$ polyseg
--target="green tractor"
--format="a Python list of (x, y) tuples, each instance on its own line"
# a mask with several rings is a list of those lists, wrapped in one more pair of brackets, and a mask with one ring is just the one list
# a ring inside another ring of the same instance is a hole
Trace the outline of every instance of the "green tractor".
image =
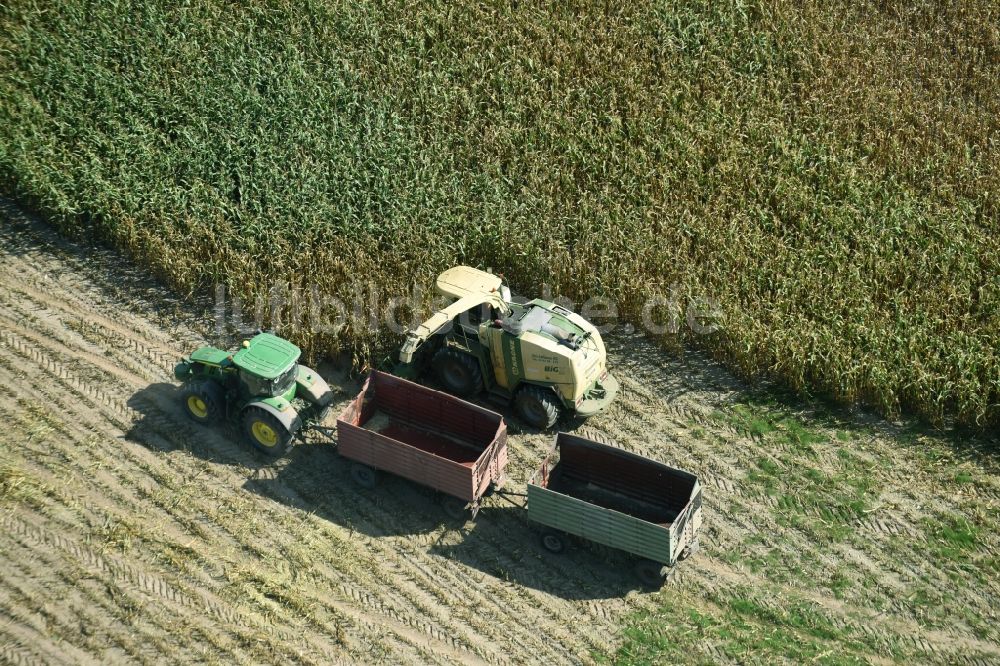
[(253, 447), (269, 455), (280, 456), (289, 450), (297, 433), (306, 422), (321, 422), (327, 415), (333, 402), (333, 395), (327, 383), (317, 372), (299, 364), (300, 350), (293, 344), (270, 333), (260, 333), (251, 339), (243, 342), (241, 349), (232, 353), (212, 347), (200, 348), (175, 366), (175, 377), (184, 382), (181, 394), (182, 404), (188, 416), (197, 423), (208, 424), (228, 419), (240, 421), (245, 437)]
[(550, 428), (563, 416), (589, 417), (605, 409), (615, 399), (619, 382), (608, 372), (605, 346), (597, 329), (577, 314), (556, 304), (539, 299), (523, 303), (512, 302), (510, 291), (499, 276), (465, 266), (460, 266), (441, 273), (435, 289), (451, 303), (408, 333), (400, 352), (394, 373), (413, 379), (431, 370), (445, 390), (461, 397), (472, 397), (484, 391), (501, 402), (512, 402), (518, 416), (530, 426), (541, 429)]

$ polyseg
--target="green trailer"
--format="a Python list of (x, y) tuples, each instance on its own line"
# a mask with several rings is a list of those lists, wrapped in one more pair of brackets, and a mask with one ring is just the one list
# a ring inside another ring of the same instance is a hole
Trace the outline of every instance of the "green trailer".
[(634, 555), (637, 559), (636, 572), (645, 585), (661, 586), (672, 567), (697, 549), (701, 522), (702, 488), (695, 475), (610, 445), (560, 431), (556, 436), (552, 450), (527, 485), (527, 518), (542, 528), (542, 546), (556, 554), (565, 548), (568, 534)]

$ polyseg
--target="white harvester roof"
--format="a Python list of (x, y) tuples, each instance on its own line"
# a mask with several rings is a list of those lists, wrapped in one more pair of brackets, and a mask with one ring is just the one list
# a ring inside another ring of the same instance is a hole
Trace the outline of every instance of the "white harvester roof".
[(500, 289), (502, 282), (502, 277), (467, 266), (457, 266), (443, 272), (437, 279), (436, 287), (439, 292), (447, 296), (458, 299), (471, 295), (489, 294)]

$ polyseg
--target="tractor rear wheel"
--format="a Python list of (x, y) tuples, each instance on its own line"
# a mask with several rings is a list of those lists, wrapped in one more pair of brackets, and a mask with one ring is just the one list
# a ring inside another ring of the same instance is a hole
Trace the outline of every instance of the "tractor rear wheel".
[(245, 410), (242, 418), (244, 434), (251, 445), (258, 450), (270, 456), (277, 457), (283, 455), (291, 448), (295, 433), (289, 430), (272, 414), (258, 407), (250, 407)]
[(483, 380), (478, 361), (470, 355), (453, 349), (443, 348), (436, 353), (433, 359), (433, 365), (437, 378), (446, 391), (460, 397), (470, 397), (481, 391), (483, 387)]
[(539, 429), (548, 429), (555, 425), (562, 413), (562, 407), (553, 391), (532, 385), (528, 385), (522, 388), (517, 394), (515, 400), (515, 408), (517, 413), (529, 426)]
[(188, 417), (199, 424), (208, 424), (219, 420), (222, 413), (222, 405), (221, 392), (215, 384), (203, 381), (197, 381), (186, 385), (181, 392), (181, 402)]

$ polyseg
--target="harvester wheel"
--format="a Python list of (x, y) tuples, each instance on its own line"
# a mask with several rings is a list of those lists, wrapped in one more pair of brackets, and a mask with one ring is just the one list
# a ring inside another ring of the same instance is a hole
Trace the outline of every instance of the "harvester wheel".
[(565, 542), (563, 536), (557, 532), (553, 531), (545, 531), (540, 538), (541, 545), (548, 551), (555, 554), (562, 553), (565, 549)]
[(474, 395), (482, 390), (483, 384), (482, 374), (477, 360), (468, 354), (444, 347), (436, 353), (433, 359), (433, 366), (439, 381), (448, 392), (461, 397), (468, 397)]
[(666, 574), (667, 568), (661, 563), (648, 560), (641, 560), (635, 564), (634, 571), (640, 582), (646, 587), (652, 589), (658, 589), (663, 586), (667, 578)]
[(515, 406), (517, 413), (529, 426), (539, 429), (546, 429), (552, 427), (560, 419), (562, 408), (555, 395), (551, 390), (529, 385), (521, 389), (517, 394), (515, 400)]
[(194, 421), (201, 424), (207, 424), (217, 421), (222, 413), (220, 392), (215, 385), (204, 381), (200, 381), (186, 385), (181, 392), (181, 400), (187, 415)]
[(283, 455), (291, 448), (295, 434), (290, 431), (274, 416), (261, 408), (248, 407), (243, 414), (243, 422), (244, 434), (251, 445), (258, 450), (270, 456), (277, 457)]

